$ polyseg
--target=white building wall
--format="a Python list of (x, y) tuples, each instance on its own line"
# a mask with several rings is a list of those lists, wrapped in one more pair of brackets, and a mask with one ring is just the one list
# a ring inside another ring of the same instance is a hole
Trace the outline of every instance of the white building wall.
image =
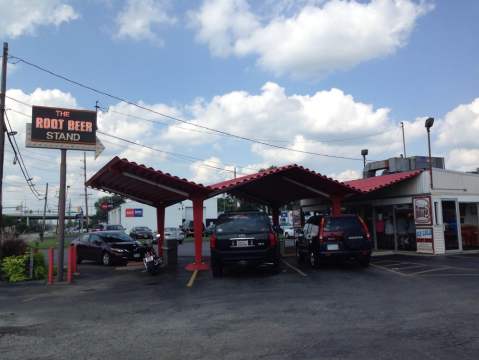
[[(128, 230), (135, 226), (147, 226), (156, 232), (157, 227), (156, 208), (151, 206), (140, 203), (130, 200), (126, 200), (126, 202), (108, 212), (108, 224), (120, 224)], [(188, 200), (168, 207), (165, 210), (165, 227), (179, 227), (185, 217), (185, 213), (188, 208), (192, 208), (192, 202)], [(217, 198), (216, 197), (204, 200), (204, 206), (203, 223), (207, 219), (216, 219), (218, 215), (217, 210)], [(137, 209), (143, 209), (143, 217), (126, 217), (126, 209), (130, 208)]]

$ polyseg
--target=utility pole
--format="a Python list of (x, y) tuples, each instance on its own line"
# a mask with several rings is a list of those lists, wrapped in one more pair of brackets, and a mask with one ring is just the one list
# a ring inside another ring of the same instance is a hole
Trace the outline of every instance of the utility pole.
[[(2, 195), (3, 191), (3, 177), (4, 159), (5, 137), (6, 126), (5, 125), (5, 107), (6, 85), (7, 68), (8, 56), (8, 43), (4, 42), (3, 46), (2, 65), (2, 73), (0, 91), (0, 245), (3, 243), (3, 238), (4, 234), (3, 229), (3, 199)], [(1, 245), (0, 249), (3, 247)]]
[(236, 167), (234, 167), (234, 178), (235, 180), (237, 176)]
[(404, 158), (407, 158), (406, 149), (405, 137), (404, 122), (401, 122), (402, 135), (403, 145), (403, 152)]
[(60, 179), (59, 200), (59, 212), (58, 216), (59, 222), (59, 237), (58, 252), (57, 279), (59, 282), (63, 281), (64, 250), (65, 234), (65, 221), (66, 185), (66, 149), (61, 149)]
[(41, 240), (43, 243), (44, 238), (44, 234), (46, 225), (46, 211), (47, 207), (48, 191), (48, 183), (46, 183), (45, 195), (44, 200), (43, 219), (42, 229), (41, 236)]
[(88, 205), (88, 198), (86, 182), (86, 152), (84, 152), (83, 163), (84, 161), (84, 168), (83, 166), (84, 174), (84, 190), (85, 206), (86, 224), (86, 232), (88, 232), (89, 224)]

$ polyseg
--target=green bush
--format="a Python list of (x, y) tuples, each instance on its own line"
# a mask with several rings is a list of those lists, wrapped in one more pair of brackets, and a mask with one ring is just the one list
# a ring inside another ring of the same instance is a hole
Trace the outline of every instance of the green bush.
[[(29, 280), (29, 276), (30, 254), (19, 256), (11, 256), (4, 258), (1, 264), (0, 268), (5, 279), (9, 282), (17, 282), (22, 281)], [(33, 279), (40, 280), (46, 278), (47, 274), (47, 269), (45, 263), (44, 255), (41, 253), (35, 253), (33, 256)]]
[(40, 252), (34, 254), (33, 261), (33, 278), (38, 280), (43, 279), (45, 279), (47, 275), (47, 268), (45, 264), (45, 261), (44, 254)]
[(24, 281), (28, 279), (26, 272), (27, 256), (10, 256), (3, 259), (1, 265), (1, 269), (4, 276), (7, 281), (11, 282), (15, 282)]

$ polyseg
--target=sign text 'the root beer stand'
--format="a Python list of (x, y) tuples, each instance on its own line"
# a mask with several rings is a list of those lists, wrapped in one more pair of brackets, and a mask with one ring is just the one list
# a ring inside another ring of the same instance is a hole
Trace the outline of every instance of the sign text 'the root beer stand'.
[(96, 142), (96, 111), (68, 109), (38, 106), (32, 106), (31, 142), (36, 143), (41, 143), (50, 144), (57, 148), (54, 144), (59, 144), (71, 145), (60, 148), (76, 149), (75, 145), (80, 145), (82, 150), (86, 146), (95, 146)]

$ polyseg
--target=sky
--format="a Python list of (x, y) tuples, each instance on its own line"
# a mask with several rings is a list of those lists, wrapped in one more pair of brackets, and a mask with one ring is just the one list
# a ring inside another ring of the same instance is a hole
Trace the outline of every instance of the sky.
[[(416, 0), (260, 0), (83, 0), (0, 0), (0, 40), (8, 42), (10, 54), (7, 81), (7, 114), (29, 172), (39, 192), (44, 193), (45, 184), (49, 182), (49, 208), (56, 209), (59, 178), (59, 150), (25, 148), (25, 127), (32, 109), (25, 104), (91, 109), (99, 102), (98, 127), (106, 135), (98, 134), (106, 149), (97, 160), (92, 153), (87, 153), (87, 177), (91, 176), (115, 155), (205, 184), (232, 178), (235, 170), (239, 176), (273, 165), (299, 164), (339, 180), (359, 178), (362, 170), (361, 149), (369, 149), (368, 160), (379, 160), (403, 154), (400, 122), (404, 123), (407, 155), (426, 155), (427, 141), (424, 120), (430, 116), (436, 119), (431, 132), (433, 155), (446, 157), (446, 168), (462, 171), (475, 170), (479, 165), (479, 83), (478, 0)], [(29, 190), (7, 142), (5, 157), (3, 200), (6, 208), (23, 204), (34, 211), (43, 207)], [(83, 205), (83, 152), (69, 150), (67, 165), (68, 198), (73, 210)], [(155, 111), (148, 111), (77, 86), (20, 62), (15, 56), (92, 87)], [(253, 140), (248, 141), (208, 131), (199, 125)], [(103, 194), (90, 189), (90, 203)], [(178, 122), (159, 113), (191, 123)], [(138, 144), (122, 142), (118, 137)]]

